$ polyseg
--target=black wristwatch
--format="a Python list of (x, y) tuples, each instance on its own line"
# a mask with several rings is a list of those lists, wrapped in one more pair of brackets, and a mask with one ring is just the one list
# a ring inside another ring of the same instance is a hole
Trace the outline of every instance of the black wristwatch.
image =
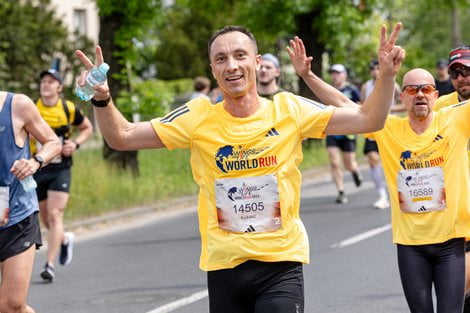
[(91, 100), (91, 104), (96, 107), (106, 107), (109, 103), (111, 99), (110, 97), (104, 100), (95, 100), (93, 97)]
[(80, 148), (80, 144), (75, 140), (71, 140), (75, 143), (76, 147), (75, 150), (78, 150)]
[(34, 155), (33, 159), (39, 163), (39, 169), (42, 168), (43, 164), (44, 164), (44, 160), (41, 156), (37, 155)]

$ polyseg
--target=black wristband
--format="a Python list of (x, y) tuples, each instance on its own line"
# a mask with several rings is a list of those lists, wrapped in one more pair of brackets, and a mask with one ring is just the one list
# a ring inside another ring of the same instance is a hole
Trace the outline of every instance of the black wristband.
[(91, 100), (91, 104), (96, 107), (106, 107), (110, 101), (111, 99), (110, 97), (104, 100), (95, 100), (93, 97)]
[(71, 140), (75, 143), (76, 147), (75, 150), (78, 150), (80, 148), (80, 144), (75, 140)]
[(38, 170), (41, 169), (44, 163), (44, 159), (40, 156), (38, 155), (34, 155), (33, 158), (35, 161), (39, 163), (39, 167)]

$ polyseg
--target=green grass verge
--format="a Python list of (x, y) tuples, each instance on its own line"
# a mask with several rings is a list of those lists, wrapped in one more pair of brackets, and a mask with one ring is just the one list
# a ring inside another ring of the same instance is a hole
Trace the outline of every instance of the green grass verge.
[[(102, 215), (106, 213), (136, 206), (152, 204), (164, 200), (185, 196), (197, 194), (197, 185), (193, 182), (189, 161), (189, 150), (181, 150), (169, 151), (165, 149), (138, 151), (140, 175), (135, 177), (132, 174), (114, 169), (103, 160), (101, 148), (78, 150), (74, 158), (74, 165), (72, 169), (72, 178), (71, 195), (68, 207), (65, 212), (65, 219), (69, 220)], [(324, 140), (310, 140), (308, 144), (304, 144), (304, 159), (300, 167), (302, 171), (317, 167), (326, 165), (328, 161)], [(363, 139), (358, 139), (358, 151), (362, 151)]]

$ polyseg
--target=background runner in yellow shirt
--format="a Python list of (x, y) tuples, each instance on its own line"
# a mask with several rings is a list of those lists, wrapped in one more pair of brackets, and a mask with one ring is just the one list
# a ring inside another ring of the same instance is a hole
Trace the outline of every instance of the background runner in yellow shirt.
[[(261, 63), (254, 35), (241, 26), (228, 26), (214, 34), (208, 45), (212, 72), (224, 95), (224, 100), (214, 105), (202, 98), (191, 101), (162, 118), (155, 119), (150, 122), (133, 123), (127, 122), (113, 104), (107, 85), (95, 86), (96, 93), (92, 102), (103, 135), (111, 147), (121, 150), (151, 148), (190, 148), (193, 177), (200, 188), (198, 206), (199, 228), (202, 241), (200, 267), (208, 273), (208, 281), (210, 312), (265, 312), (302, 313), (304, 305), (302, 263), (309, 262), (309, 244), (305, 229), (299, 216), (301, 175), (298, 166), (302, 159), (302, 139), (309, 137), (322, 137), (326, 134), (361, 133), (378, 130), (383, 126), (393, 95), (394, 78), (404, 58), (404, 50), (394, 45), (402, 24), (397, 24), (388, 40), (385, 25), (381, 31), (381, 43), (379, 49), (379, 60), (382, 70), (373, 93), (360, 108), (352, 107), (325, 109), (323, 105), (288, 93), (277, 94), (272, 101), (259, 97), (256, 86), (256, 72)], [(291, 41), (290, 55), (300, 74), (308, 83), (328, 94), (330, 104), (339, 105), (344, 99), (341, 93), (315, 76), (310, 69), (311, 57), (307, 58), (301, 40), (297, 37)], [(77, 55), (89, 71), (93, 64), (80, 50)], [(103, 62), (101, 49), (96, 47), (96, 66)], [(84, 85), (85, 70), (80, 77), (79, 84)]]
[[(455, 91), (447, 95), (439, 97), (434, 108), (435, 111), (470, 99), (470, 46), (463, 46), (452, 50), (449, 54), (448, 70), (451, 82), (455, 90)], [(470, 313), (470, 245), (467, 241), (466, 248), (466, 299), (464, 309), (464, 313)], [(468, 153), (470, 157), (470, 151), (467, 145)]]
[(463, 103), (435, 112), (431, 111), (438, 96), (431, 73), (422, 69), (414, 69), (405, 74), (403, 79), (401, 99), (408, 113), (408, 117), (389, 116), (383, 129), (368, 135), (377, 141), (389, 190), (392, 210), (392, 220), (393, 240), (397, 245), (398, 262), (403, 288), (411, 312), (433, 312), (432, 294), (431, 290), (434, 282), (437, 299), (437, 312), (462, 312), (464, 297), (465, 258), (464, 253), (465, 237), (470, 236), (470, 182), (466, 149), (468, 139), (470, 135), (470, 102)]
[[(39, 89), (41, 97), (37, 100), (36, 105), (42, 117), (60, 139), (62, 143), (62, 152), (48, 164), (34, 175), (38, 185), (36, 190), (39, 203), (41, 221), (48, 231), (47, 236), (47, 244), (46, 262), (40, 273), (41, 278), (46, 282), (52, 282), (55, 277), (54, 264), (58, 258), (61, 265), (68, 265), (72, 259), (74, 234), (70, 232), (64, 232), (63, 215), (68, 202), (71, 179), (72, 156), (79, 148), (92, 134), (92, 125), (88, 118), (82, 114), (79, 108), (73, 103), (62, 98), (63, 81), (58, 71), (54, 69), (49, 69), (41, 72)], [(78, 135), (72, 140), (72, 127), (76, 127)], [(36, 151), (40, 152), (42, 148), (40, 145), (34, 145)]]
[(435, 106), (433, 110), (437, 111), (445, 107), (470, 99), (470, 46), (463, 46), (452, 50), (449, 54), (449, 61), (448, 70), (451, 81), (455, 91), (447, 95), (442, 96), (437, 99)]

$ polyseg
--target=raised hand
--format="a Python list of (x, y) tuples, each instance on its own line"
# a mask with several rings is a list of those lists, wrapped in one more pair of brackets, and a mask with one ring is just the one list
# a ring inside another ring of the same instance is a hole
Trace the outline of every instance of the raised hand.
[(402, 26), (402, 25), (399, 21), (395, 26), (389, 38), (387, 38), (387, 29), (386, 25), (382, 25), (381, 30), (380, 43), (378, 51), (378, 57), (380, 73), (387, 75), (396, 75), (398, 72), (405, 57), (405, 50), (399, 46), (395, 45), (397, 38)]
[[(101, 48), (100, 46), (95, 46), (95, 64), (93, 64), (89, 58), (80, 50), (76, 50), (75, 54), (80, 60), (84, 66), (85, 66), (86, 70), (82, 71), (77, 80), (77, 84), (80, 86), (85, 86), (85, 80), (86, 76), (91, 68), (101, 65), (104, 61)], [(94, 86), (95, 94), (93, 98), (96, 100), (105, 100), (110, 98), (110, 93), (107, 81), (103, 84), (98, 84)]]
[(304, 77), (308, 75), (311, 70), (311, 62), (313, 59), (313, 57), (307, 57), (305, 47), (302, 40), (296, 35), (293, 40), (290, 40), (290, 47), (286, 48), (296, 72), (299, 76)]

